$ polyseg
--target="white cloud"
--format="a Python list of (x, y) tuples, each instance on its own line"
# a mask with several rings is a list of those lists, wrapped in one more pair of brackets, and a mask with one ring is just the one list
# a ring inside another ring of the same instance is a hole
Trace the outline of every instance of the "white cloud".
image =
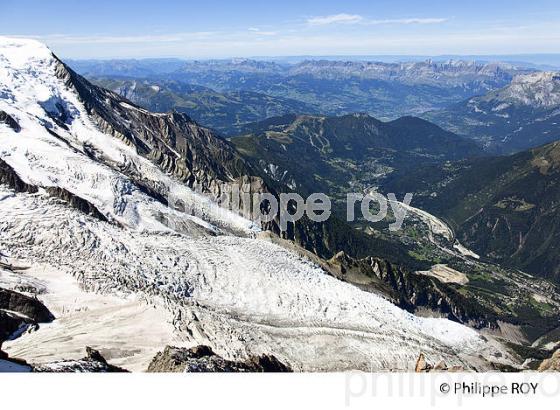
[(274, 36), (278, 34), (277, 32), (273, 31), (263, 31), (260, 29), (256, 27), (250, 27), (249, 26), (248, 31), (258, 34), (256, 35), (267, 36)]
[(404, 25), (413, 24), (436, 24), (443, 23), (449, 20), (446, 18), (406, 18), (404, 19), (395, 19), (373, 20), (369, 20), (365, 22), (368, 24), (376, 25), (389, 24), (406, 24)]
[(307, 23), (314, 26), (334, 24), (353, 24), (361, 22), (363, 19), (363, 17), (359, 15), (355, 15), (343, 13), (339, 14), (324, 16), (320, 16), (314, 17), (307, 19)]
[(307, 23), (312, 26), (320, 26), (334, 24), (359, 24), (357, 23), (368, 25), (384, 25), (399, 24), (403, 25), (418, 24), (440, 24), (449, 20), (446, 18), (412, 18), (390, 19), (367, 19), (362, 16), (344, 13), (325, 16), (318, 16), (307, 19)]

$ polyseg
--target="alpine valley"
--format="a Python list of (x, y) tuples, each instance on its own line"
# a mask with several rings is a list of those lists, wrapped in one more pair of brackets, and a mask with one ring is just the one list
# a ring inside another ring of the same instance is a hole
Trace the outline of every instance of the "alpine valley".
[[(506, 63), (484, 63), (455, 60), (393, 63), (308, 60), (293, 64), (243, 59), (198, 61), (162, 60), (63, 61), (36, 40), (0, 37), (0, 371), (52, 372), (199, 371), (277, 372), (281, 371), (412, 370), (520, 371), (552, 368), (560, 342), (559, 195), (560, 147), (555, 137), (560, 90), (557, 75)], [(225, 205), (236, 190), (249, 195), (324, 192), (333, 199), (333, 216), (320, 223), (305, 217), (280, 230), (278, 213), (265, 224), (255, 218), (252, 203), (241, 201), (239, 210), (231, 210)], [(402, 230), (390, 231), (395, 210), (384, 223), (373, 224), (362, 218), (346, 221), (347, 193), (396, 193), (391, 208), (407, 211)], [(414, 193), (411, 204), (400, 202), (407, 192)], [(180, 198), (183, 207), (174, 206), (170, 198)]]

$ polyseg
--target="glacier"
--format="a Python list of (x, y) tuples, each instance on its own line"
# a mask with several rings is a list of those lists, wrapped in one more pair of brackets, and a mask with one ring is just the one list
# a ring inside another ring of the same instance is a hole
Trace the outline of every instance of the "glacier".
[[(116, 364), (136, 370), (147, 368), (149, 355), (160, 343), (207, 344), (222, 356), (233, 359), (262, 354), (271, 354), (300, 371), (367, 370), (411, 370), (420, 352), (469, 369), (488, 370), (491, 362), (509, 361), (504, 346), (463, 325), (440, 318), (421, 318), (402, 310), (379, 295), (370, 293), (332, 277), (305, 257), (266, 239), (252, 221), (226, 210), (169, 175), (120, 140), (102, 131), (91, 119), (78, 94), (55, 75), (61, 63), (45, 45), (33, 40), (0, 37), (0, 108), (18, 123), (19, 130), (0, 122), (0, 157), (24, 182), (39, 188), (37, 193), (16, 192), (4, 186), (0, 190), (0, 252), (10, 260), (31, 267), (21, 275), (45, 284), (45, 294), (38, 295), (47, 305), (68, 306), (80, 293), (81, 307), (67, 312), (58, 308), (55, 322), (3, 345), (8, 354), (43, 363), (54, 358), (76, 359), (84, 354), (76, 351), (76, 340), (103, 349), (114, 349)], [(166, 186), (204, 208), (203, 217), (185, 214), (172, 209), (146, 194), (120, 169), (132, 164), (144, 178)], [(49, 187), (60, 187), (92, 204), (107, 218), (106, 222), (72, 208), (44, 191)], [(133, 303), (138, 323), (120, 335), (113, 315), (124, 302)], [(109, 309), (104, 313), (67, 318), (78, 310), (96, 310), (101, 302)], [(89, 155), (85, 147), (95, 147), (96, 157)], [(68, 300), (56, 300), (57, 289), (64, 296)], [(80, 292), (64, 292), (68, 287), (79, 288)], [(144, 311), (141, 306), (148, 306), (158, 313)], [(133, 334), (144, 336), (142, 344)], [(131, 104), (127, 109), (142, 109)]]

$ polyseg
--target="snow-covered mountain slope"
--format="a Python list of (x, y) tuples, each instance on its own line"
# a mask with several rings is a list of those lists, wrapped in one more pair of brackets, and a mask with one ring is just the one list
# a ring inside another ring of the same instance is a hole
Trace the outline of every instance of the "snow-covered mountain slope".
[[(197, 157), (179, 170), (175, 163), (166, 168), (151, 154), (165, 151), (166, 162), (175, 148), (173, 139), (180, 134), (187, 145), (202, 135), (210, 146), (222, 147), (230, 159), (235, 157), (228, 147), (193, 125), (162, 118), (164, 128), (176, 127), (166, 140), (150, 130), (142, 131), (134, 112), (141, 109), (113, 97), (108, 91), (103, 102), (91, 102), (92, 94), (84, 95), (90, 85), (85, 80), (60, 73), (65, 67), (42, 45), (33, 41), (1, 38), (0, 43), (0, 110), (13, 120), (0, 123), (0, 159), (6, 164), (4, 181), (22, 180), (21, 184), (4, 185), (0, 193), (0, 252), (18, 261), (71, 276), (84, 290), (116, 297), (136, 297), (171, 313), (176, 337), (186, 343), (205, 343), (227, 359), (253, 354), (272, 353), (298, 370), (327, 370), (356, 368), (410, 369), (420, 351), (455, 364), (485, 368), (481, 356), (491, 360), (505, 360), (503, 347), (480, 337), (473, 329), (442, 319), (414, 317), (380, 297), (328, 276), (317, 266), (294, 253), (255, 236), (257, 229), (252, 222), (219, 207), (207, 197), (196, 193), (188, 187), (199, 183), (213, 189), (218, 186), (217, 177), (234, 181), (236, 169), (229, 160), (218, 171), (197, 166)], [(76, 350), (75, 341), (57, 337), (65, 323), (75, 332), (81, 325), (79, 320), (60, 320), (10, 344), (10, 353), (18, 352), (25, 359), (49, 360), (44, 353), (49, 346), (60, 355)], [(83, 329), (92, 340), (80, 339), (97, 348), (116, 349), (126, 342), (114, 338), (108, 314), (96, 318), (107, 326), (91, 326), (84, 317)], [(185, 200), (203, 204), (202, 218), (168, 209), (153, 193), (154, 188), (181, 193)], [(107, 221), (88, 215), (51, 196), (48, 187), (59, 187), (95, 206)], [(205, 167), (222, 159), (219, 149), (202, 151)], [(22, 183), (36, 187), (36, 192), (15, 192)], [(143, 121), (159, 121), (156, 115), (141, 110)], [(33, 349), (40, 343), (42, 354), (35, 354)], [(101, 115), (98, 110), (120, 107)], [(118, 362), (126, 368), (126, 357)], [(47, 292), (57, 292), (55, 284)], [(138, 366), (138, 357), (130, 360)]]
[[(18, 132), (3, 124), (9, 134), (2, 132), (1, 156), (26, 182), (43, 187), (56, 186), (63, 188), (84, 199), (96, 204), (99, 210), (120, 223), (137, 228), (162, 228), (162, 213), (170, 213), (161, 203), (144, 194), (143, 188), (132, 182), (130, 176), (143, 178), (143, 184), (153, 187), (169, 187), (172, 179), (151, 161), (138, 154), (138, 145), (145, 146), (144, 142), (136, 138), (137, 145), (128, 144), (99, 130), (98, 122), (103, 121), (102, 117), (92, 118), (81, 96), (60, 78), (60, 70), (66, 69), (45, 46), (37, 42), (17, 40), (0, 40), (0, 109), (18, 124)], [(233, 214), (229, 215), (227, 221), (221, 220), (223, 213), (220, 207), (178, 183), (173, 189), (176, 196), (204, 207), (204, 214), (217, 225), (247, 233), (255, 228), (252, 223)], [(205, 228), (210, 227), (198, 219), (188, 217), (191, 226), (197, 224)], [(125, 104), (130, 111), (144, 111), (117, 99), (118, 104)], [(130, 119), (120, 118), (125, 127), (131, 123)], [(156, 147), (144, 147), (152, 152), (156, 152)], [(109, 107), (96, 106), (98, 112)], [(165, 195), (167, 190), (163, 189), (158, 194)], [(146, 114), (152, 117), (164, 116)], [(9, 132), (15, 132), (15, 139)], [(165, 146), (165, 141), (157, 141)]]

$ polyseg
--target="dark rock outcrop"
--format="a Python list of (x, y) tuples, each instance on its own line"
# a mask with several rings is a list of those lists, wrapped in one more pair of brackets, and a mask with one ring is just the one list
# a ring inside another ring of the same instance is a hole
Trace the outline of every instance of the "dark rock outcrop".
[(38, 300), (36, 299), (11, 290), (0, 288), (0, 344), (18, 332), (26, 330), (29, 327), (38, 328), (38, 323), (49, 322), (55, 318), (50, 311)]
[(0, 346), (2, 341), (6, 340), (23, 330), (28, 326), (35, 326), (36, 324), (34, 321), (26, 317), (10, 312), (5, 311), (0, 308)]
[(76, 209), (86, 214), (94, 217), (102, 221), (108, 221), (106, 217), (99, 211), (97, 207), (90, 202), (74, 194), (63, 188), (57, 187), (47, 187), (46, 190), (49, 195), (59, 198), (68, 203), (71, 207)]
[(4, 161), (0, 158), (0, 184), (4, 184), (13, 189), (17, 192), (21, 192), (34, 193), (38, 192), (38, 188), (36, 186), (25, 183), (9, 165)]
[(47, 322), (51, 321), (55, 318), (50, 311), (37, 299), (6, 289), (0, 288), (0, 309), (8, 310), (17, 312), (37, 322)]
[[(99, 211), (95, 205), (63, 188), (57, 187), (44, 187), (45, 191), (50, 195), (58, 198), (62, 200), (72, 207), (84, 213), (103, 221), (107, 221), (107, 218)], [(4, 184), (17, 192), (36, 193), (38, 192), (40, 187), (24, 182), (10, 165), (1, 159), (0, 160), (0, 184)]]
[(119, 373), (126, 372), (128, 370), (109, 364), (98, 351), (90, 347), (86, 347), (86, 351), (87, 355), (83, 359), (77, 360), (60, 361), (39, 365), (34, 365), (32, 371), (42, 373)]
[(13, 358), (9, 357), (9, 355), (1, 350), (0, 351), (0, 373), (25, 372), (32, 372), (32, 367), (27, 362), (21, 359)]
[(227, 360), (214, 353), (210, 347), (201, 345), (189, 349), (185, 348), (179, 348), (168, 346), (154, 357), (147, 370), (149, 372), (292, 372), (290, 368), (282, 363), (275, 357), (270, 355), (254, 356), (250, 357), (244, 361), (233, 361)]
[(0, 123), (4, 123), (16, 132), (20, 132), (21, 128), (16, 120), (11, 116), (4, 111), (0, 110)]
[(90, 347), (86, 347), (86, 357), (79, 360), (71, 360), (59, 361), (42, 364), (30, 364), (23, 360), (15, 358), (9, 357), (8, 354), (0, 350), (0, 372), (26, 372), (49, 373), (115, 373), (126, 372), (128, 370), (109, 364), (98, 351)]

